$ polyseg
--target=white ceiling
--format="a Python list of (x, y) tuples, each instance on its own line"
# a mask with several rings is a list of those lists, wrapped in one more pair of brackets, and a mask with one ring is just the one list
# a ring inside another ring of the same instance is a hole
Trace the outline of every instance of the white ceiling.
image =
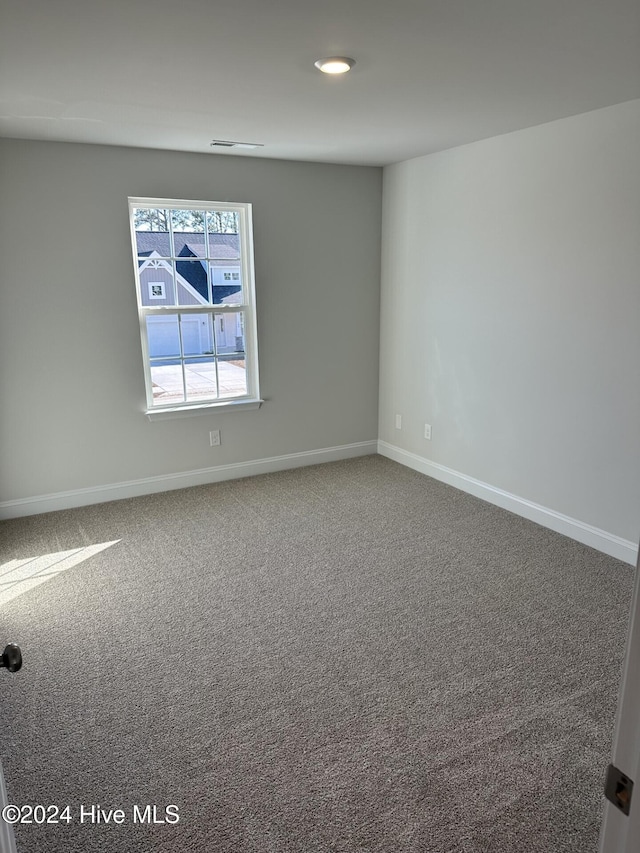
[[(288, 0), (0, 0), (0, 136), (102, 143), (209, 153), (212, 138), (264, 143), (256, 152), (227, 152), (224, 156), (253, 156), (332, 162), (382, 165), (640, 97), (640, 0)], [(313, 68), (315, 59), (334, 54), (355, 57), (356, 66), (346, 77), (330, 78)]]

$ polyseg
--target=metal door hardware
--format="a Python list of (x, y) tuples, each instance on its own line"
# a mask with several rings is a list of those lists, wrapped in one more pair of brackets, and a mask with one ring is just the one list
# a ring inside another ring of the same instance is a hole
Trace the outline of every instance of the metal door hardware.
[(608, 767), (605, 785), (605, 797), (626, 815), (629, 815), (634, 782), (611, 763)]
[(20, 647), (14, 643), (9, 643), (5, 648), (0, 659), (0, 667), (7, 668), (10, 672), (14, 673), (20, 670), (22, 666), (22, 655)]

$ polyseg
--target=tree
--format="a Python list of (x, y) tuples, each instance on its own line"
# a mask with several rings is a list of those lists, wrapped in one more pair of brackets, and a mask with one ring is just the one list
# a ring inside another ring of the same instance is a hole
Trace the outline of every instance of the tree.
[(217, 233), (238, 234), (237, 214), (233, 211), (215, 210), (206, 211), (187, 209), (175, 209), (171, 210), (151, 208), (134, 208), (134, 222), (136, 230), (158, 232), (169, 232), (171, 222), (174, 231), (201, 233), (207, 228), (209, 233)]
[(134, 208), (134, 222), (136, 230), (145, 231), (169, 231), (169, 220), (168, 211), (163, 209), (141, 208)]
[(217, 211), (208, 211), (208, 227), (209, 233), (231, 233), (236, 234), (239, 232), (237, 214), (235, 212), (229, 211), (215, 210)]

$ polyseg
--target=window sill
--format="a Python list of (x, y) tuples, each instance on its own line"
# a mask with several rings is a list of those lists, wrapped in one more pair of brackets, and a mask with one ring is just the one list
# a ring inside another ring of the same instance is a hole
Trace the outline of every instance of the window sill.
[(226, 413), (238, 411), (256, 410), (260, 408), (264, 400), (260, 399), (245, 399), (236, 401), (230, 400), (221, 402), (217, 402), (163, 409), (153, 409), (144, 411), (150, 421), (170, 419), (195, 415), (218, 413)]

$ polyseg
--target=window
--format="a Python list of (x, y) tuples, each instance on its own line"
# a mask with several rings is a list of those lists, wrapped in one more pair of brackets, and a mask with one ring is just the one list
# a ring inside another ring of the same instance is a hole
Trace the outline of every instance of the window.
[(149, 282), (148, 285), (149, 295), (149, 299), (165, 299), (165, 287), (164, 282)]
[(251, 210), (251, 204), (181, 201), (177, 200), (130, 198), (129, 203), (136, 284), (146, 387), (147, 413), (151, 416), (214, 407), (258, 406), (259, 398)]

